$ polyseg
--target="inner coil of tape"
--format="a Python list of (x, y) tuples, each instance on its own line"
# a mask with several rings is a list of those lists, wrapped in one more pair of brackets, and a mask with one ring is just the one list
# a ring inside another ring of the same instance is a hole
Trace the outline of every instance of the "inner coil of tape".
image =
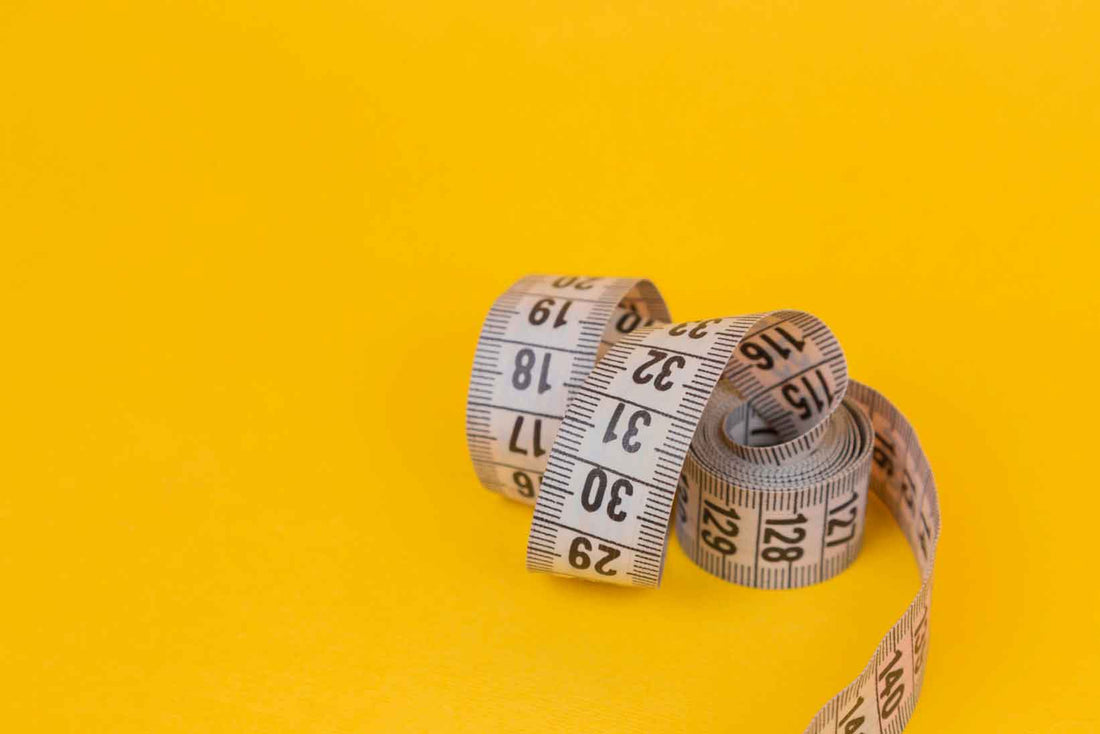
[[(814, 441), (792, 453), (780, 464), (768, 452), (741, 453), (748, 426), (757, 424), (746, 404), (730, 388), (720, 386), (711, 397), (694, 437), (679, 483), (674, 521), (678, 541), (691, 560), (709, 572), (730, 581), (759, 588), (792, 588), (825, 580), (845, 569), (861, 549), (873, 444), (873, 431), (869, 417), (855, 401), (846, 398), (824, 424)], [(752, 522), (753, 511), (760, 504), (766, 509), (764, 526)], [(762, 568), (751, 559), (763, 552), (765, 560), (781, 561), (777, 566)], [(797, 542), (770, 544), (771, 537)]]

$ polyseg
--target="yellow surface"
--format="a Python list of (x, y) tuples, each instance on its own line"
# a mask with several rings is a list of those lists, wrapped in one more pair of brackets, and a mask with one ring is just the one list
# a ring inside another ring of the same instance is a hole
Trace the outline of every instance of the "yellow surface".
[(846, 346), (853, 375), (886, 392), (917, 424), (940, 483), (944, 521), (926, 686), (910, 731), (1085, 732), (1100, 730), (1096, 521), (1097, 300), (1100, 182), (1100, 5), (1088, 2), (413, 3), (409, 2), (7, 2), (0, 5), (0, 268), (4, 347), (0, 381), (0, 728), (6, 731), (143, 732), (794, 732), (853, 675), (918, 586), (914, 561), (881, 507), (872, 508), (865, 551), (850, 570), (819, 588), (768, 593), (727, 585), (697, 569), (673, 546), (662, 590), (645, 593), (527, 574), (522, 567), (529, 512), (479, 488), (463, 440), (464, 395), (476, 332), (493, 297), (530, 270), (651, 276), (683, 319), (796, 306), (825, 318)]

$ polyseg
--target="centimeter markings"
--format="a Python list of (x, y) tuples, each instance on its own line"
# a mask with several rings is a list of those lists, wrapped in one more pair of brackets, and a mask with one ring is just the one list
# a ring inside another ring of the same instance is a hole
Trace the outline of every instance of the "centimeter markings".
[[(653, 567), (652, 558), (662, 556), (665, 533), (653, 531), (667, 526), (681, 469), (708, 397), (748, 333), (758, 334), (785, 323), (797, 333), (779, 332), (806, 358), (794, 360), (786, 369), (772, 371), (776, 357), (755, 365), (764, 375), (748, 370), (738, 371), (741, 392), (766, 404), (767, 393), (835, 360), (840, 351), (834, 337), (820, 322), (806, 314), (782, 312), (772, 315), (715, 319), (641, 330), (618, 341), (578, 390), (578, 397), (568, 405), (565, 423), (577, 425), (561, 431), (562, 448), (572, 460), (550, 486), (553, 497), (536, 505), (535, 523), (543, 530), (531, 568), (562, 573), (642, 586), (658, 585), (661, 567)], [(802, 424), (815, 428), (833, 411), (846, 386), (846, 375), (820, 378), (825, 399), (816, 395), (813, 407), (804, 396), (786, 394), (790, 407), (774, 401), (768, 407), (795, 426), (794, 409)], [(752, 583), (766, 587), (790, 586), (796, 573), (799, 580), (824, 577), (817, 567), (793, 569), (792, 549), (764, 559), (788, 561), (785, 569), (760, 566), (760, 536), (766, 521), (759, 515)], [(621, 415), (631, 412), (629, 429), (619, 448), (614, 440)], [(629, 456), (642, 447), (635, 421), (646, 427), (645, 459)], [(673, 366), (681, 368), (686, 379), (679, 383), (660, 380)], [(656, 379), (644, 370), (664, 359), (665, 367)], [(606, 552), (598, 565), (587, 552), (595, 546)], [(745, 356), (761, 355), (759, 346), (746, 341)], [(640, 474), (623, 469), (623, 460), (644, 467)], [(793, 349), (777, 347), (778, 354), (789, 360)], [(604, 493), (610, 481), (612, 495), (607, 508)], [(548, 466), (558, 470), (556, 456), (552, 453)], [(615, 561), (627, 551), (626, 567)], [(628, 502), (615, 493), (617, 489), (632, 498)], [(772, 509), (770, 499), (759, 512)], [(556, 551), (547, 556), (547, 545)]]
[[(553, 570), (554, 560), (562, 557), (561, 553), (548, 552), (546, 545), (559, 546), (559, 536), (564, 532), (611, 544), (613, 552), (619, 548), (633, 552), (633, 568), (625, 573), (637, 583), (648, 585), (655, 583), (659, 570), (659, 560), (663, 554), (664, 528), (661, 509), (671, 506), (671, 498), (659, 499), (662, 488), (653, 478), (643, 479), (609, 465), (578, 454), (584, 435), (567, 429), (562, 437), (563, 452), (551, 456), (550, 466), (555, 469), (559, 462), (564, 465), (561, 478), (544, 485), (544, 490), (552, 499), (544, 501), (536, 513), (532, 526), (541, 529), (534, 553), (529, 553), (529, 567), (541, 570)], [(633, 486), (645, 486), (655, 492), (647, 498), (647, 505), (637, 520), (643, 525), (649, 524), (651, 528), (640, 528), (633, 545), (590, 531), (586, 532), (566, 522), (562, 515), (566, 505), (560, 500), (578, 495), (569, 485), (573, 483), (578, 461), (582, 463), (589, 476), (606, 476), (603, 472), (612, 472)], [(567, 410), (567, 422), (590, 427), (602, 400), (617, 399), (607, 392), (617, 372), (626, 369), (625, 358), (630, 354), (626, 344), (636, 345), (641, 335), (625, 337), (611, 347), (600, 364), (580, 388)], [(658, 409), (629, 400), (623, 400), (621, 404), (660, 414), (672, 420), (677, 417)], [(682, 356), (701, 358), (697, 354), (681, 352)]]
[[(702, 465), (694, 455), (689, 455), (682, 480), (685, 490), (680, 496), (681, 503), (704, 505), (725, 516), (723, 522), (706, 508), (694, 512), (694, 532), (688, 532), (677, 523), (677, 537), (692, 560), (713, 574), (730, 581), (765, 589), (793, 588), (829, 579), (848, 566), (860, 549), (863, 523), (860, 483), (866, 484), (866, 472), (851, 472), (837, 479), (795, 491), (747, 491), (720, 478)], [(784, 521), (810, 515), (800, 526), (813, 525), (817, 543), (800, 542), (761, 547), (760, 540), (769, 518)], [(752, 541), (729, 542), (726, 546), (713, 546), (699, 541), (708, 513), (715, 527), (709, 531), (734, 530), (734, 538), (745, 528), (751, 530)], [(760, 552), (771, 547), (799, 555), (797, 559), (785, 555), (771, 562)]]
[(493, 304), (481, 330), (467, 400), (467, 440), (479, 479), (488, 487), (520, 501), (532, 503), (540, 485), (546, 481), (545, 458), (565, 420), (563, 409), (570, 394), (593, 369), (604, 339), (604, 330), (616, 306), (627, 302), (641, 315), (653, 311), (657, 317), (667, 319), (667, 310), (653, 286), (639, 289), (636, 280), (561, 276), (529, 276), (520, 280)]
[(860, 549), (868, 493), (879, 495), (899, 523), (917, 559), (923, 581), (914, 601), (884, 637), (861, 675), (817, 712), (806, 731), (812, 734), (897, 734), (909, 720), (924, 680), (934, 557), (941, 523), (932, 473), (911, 425), (882, 395), (849, 379), (842, 349), (825, 324), (806, 312), (788, 311), (668, 325), (668, 311), (654, 285), (644, 280), (529, 275), (512, 287), (489, 310), (475, 354), (467, 407), (467, 439), (479, 478), (486, 486), (523, 502), (538, 497), (528, 543), (528, 568), (615, 583), (653, 587), (660, 583), (669, 521), (675, 507), (675, 533), (688, 555), (705, 570), (733, 582), (763, 588), (792, 588), (825, 580), (849, 566)]
[[(870, 415), (876, 429), (876, 457), (871, 471), (870, 487), (891, 509), (910, 542), (921, 568), (922, 582), (920, 590), (901, 618), (882, 639), (870, 663), (854, 681), (820, 710), (806, 730), (809, 734), (828, 732), (900, 732), (909, 720), (923, 684), (928, 648), (928, 633), (934, 558), (940, 523), (937, 495), (929, 464), (910, 424), (892, 404), (871, 388), (854, 383), (852, 396)], [(912, 496), (913, 511), (906, 511), (906, 496)]]
[[(807, 476), (799, 489), (776, 490), (745, 489), (736, 482), (751, 482), (753, 478), (720, 467), (723, 447), (714, 445), (714, 428), (705, 426), (698, 432), (681, 479), (680, 508), (676, 528), (678, 537), (693, 561), (724, 579), (764, 588), (790, 588), (824, 580), (846, 568), (860, 548), (872, 444), (870, 420), (846, 401), (836, 419), (846, 430), (827, 437), (830, 448), (842, 448), (847, 459), (846, 470), (817, 479)], [(694, 518), (694, 532), (689, 532), (689, 507)], [(787, 537), (783, 525), (800, 535)], [(761, 548), (761, 533), (766, 547)]]

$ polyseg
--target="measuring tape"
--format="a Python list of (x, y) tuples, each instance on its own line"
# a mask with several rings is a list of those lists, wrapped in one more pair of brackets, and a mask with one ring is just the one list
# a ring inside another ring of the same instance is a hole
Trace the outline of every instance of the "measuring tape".
[(485, 487), (535, 507), (527, 548), (528, 569), (624, 585), (659, 586), (671, 521), (682, 549), (703, 569), (726, 580), (755, 588), (790, 589), (822, 581), (844, 570), (859, 554), (869, 491), (886, 503), (908, 540), (921, 571), (921, 588), (902, 616), (885, 635), (862, 673), (816, 713), (806, 732), (899, 733), (910, 718), (923, 682), (927, 651), (932, 574), (941, 518), (931, 471), (911, 425), (885, 397), (848, 377), (843, 351), (829, 328), (813, 315), (795, 310), (674, 323), (656, 287), (649, 280), (536, 275), (521, 279), (494, 302), (484, 323), (477, 346), (467, 401), (467, 442), (479, 478)]

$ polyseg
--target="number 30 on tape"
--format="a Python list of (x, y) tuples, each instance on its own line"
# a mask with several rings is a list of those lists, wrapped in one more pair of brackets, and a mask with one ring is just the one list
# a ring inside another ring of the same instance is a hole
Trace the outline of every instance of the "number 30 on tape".
[(899, 733), (910, 717), (924, 681), (932, 576), (940, 518), (932, 473), (911, 425), (889, 401), (872, 389), (849, 379), (843, 351), (829, 327), (808, 312), (784, 311), (674, 323), (656, 287), (647, 280), (566, 276), (527, 276), (498, 298), (486, 317), (477, 346), (467, 401), (467, 439), (481, 484), (512, 499), (535, 505), (527, 550), (528, 569), (617, 584), (651, 587), (659, 586), (670, 522), (685, 553), (703, 569), (730, 582), (766, 589), (788, 589), (823, 581), (847, 568), (861, 547), (868, 493), (873, 491), (886, 503), (907, 538), (921, 570), (922, 585), (909, 607), (883, 638), (863, 672), (815, 715), (806, 732)]

